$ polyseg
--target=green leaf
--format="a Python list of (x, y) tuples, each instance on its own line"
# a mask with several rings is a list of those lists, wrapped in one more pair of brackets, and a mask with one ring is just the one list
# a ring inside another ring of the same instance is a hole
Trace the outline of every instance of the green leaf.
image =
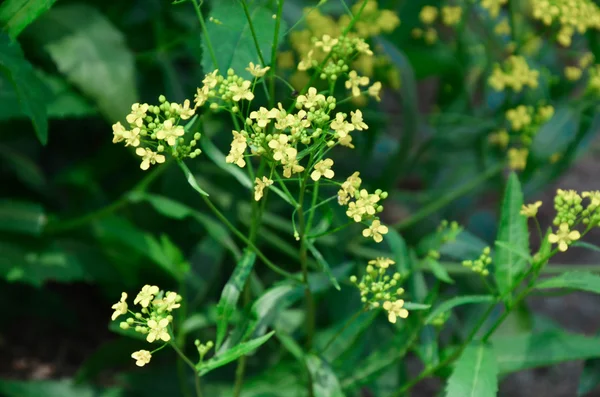
[(571, 246), (575, 247), (579, 247), (588, 249), (592, 251), (600, 252), (600, 247), (596, 245), (587, 242), (581, 241), (575, 241)]
[(50, 9), (56, 0), (8, 0), (0, 6), (0, 22), (11, 38), (15, 39), (21, 32), (24, 29), (42, 14)]
[(275, 331), (273, 331), (263, 336), (240, 344), (239, 344), (221, 354), (217, 355), (210, 359), (201, 363), (196, 366), (199, 376), (202, 376), (214, 369), (218, 368), (238, 359), (240, 357), (248, 354), (255, 350), (271, 338)]
[(220, 347), (225, 337), (229, 321), (236, 307), (238, 300), (251, 273), (256, 259), (256, 254), (252, 251), (247, 250), (236, 266), (233, 273), (223, 289), (220, 300), (217, 306), (218, 319), (217, 324), (216, 349)]
[(189, 185), (200, 194), (208, 197), (209, 195), (201, 188), (200, 187), (197, 182), (196, 179), (187, 166), (182, 160), (177, 160), (177, 162), (180, 167), (184, 173), (184, 174)]
[(446, 397), (495, 397), (498, 390), (498, 370), (493, 350), (489, 346), (483, 345), (469, 345), (462, 353), (460, 357), (455, 364), (451, 377), (449, 378), (446, 390)]
[(445, 268), (436, 260), (432, 258), (426, 258), (424, 261), (426, 265), (432, 272), (435, 277), (441, 281), (451, 284), (455, 282), (450, 276)]
[(429, 314), (425, 320), (425, 323), (429, 323), (438, 316), (443, 313), (447, 312), (455, 307), (460, 306), (466, 304), (481, 303), (494, 302), (495, 298), (490, 295), (475, 295), (471, 296), (465, 296), (455, 297), (448, 300), (444, 302), (439, 305)]
[(0, 231), (18, 233), (36, 236), (39, 236), (47, 222), (47, 218), (41, 205), (28, 202), (3, 199), (0, 202)]
[(580, 376), (577, 394), (578, 397), (582, 397), (593, 391), (600, 383), (600, 359), (593, 359), (585, 362), (584, 367)]
[(410, 270), (410, 260), (407, 246), (405, 241), (401, 235), (396, 231), (394, 229), (390, 228), (387, 235), (385, 237), (384, 241), (386, 241), (392, 252), (392, 258), (396, 263), (396, 267), (399, 273), (403, 275), (409, 274)]
[(53, 99), (47, 104), (47, 108), (48, 116), (52, 118), (78, 118), (95, 115), (98, 112), (89, 104), (87, 100), (75, 91), (70, 86), (62, 77), (48, 74), (38, 71), (37, 74), (48, 87), (53, 95)]
[(50, 94), (47, 88), (36, 75), (31, 65), (25, 59), (21, 49), (17, 43), (13, 42), (4, 34), (0, 32), (0, 71), (8, 80), (12, 85), (16, 94), (21, 111), (31, 120), (39, 141), (44, 145), (48, 142), (48, 129), (47, 120), (46, 103)]
[(339, 380), (328, 363), (312, 353), (306, 356), (306, 361), (307, 367), (311, 375), (313, 383), (313, 389), (314, 397), (344, 397)]
[(550, 331), (545, 333), (519, 335), (493, 339), (493, 345), (500, 373), (509, 373), (537, 367), (550, 366), (562, 362), (600, 357), (600, 337), (591, 337), (560, 331)]
[(133, 54), (127, 47), (124, 35), (98, 10), (86, 4), (70, 4), (53, 8), (41, 18), (31, 28), (33, 37), (42, 44), (60, 71), (67, 79), (72, 84), (88, 97), (94, 100), (101, 114), (110, 122), (122, 119), (130, 110), (132, 104), (137, 101), (136, 72)]
[(338, 291), (341, 289), (336, 277), (332, 272), (331, 268), (329, 264), (325, 259), (321, 253), (319, 252), (311, 241), (307, 241), (307, 246), (317, 261), (323, 268), (328, 277), (332, 284)]
[(588, 272), (573, 271), (564, 273), (558, 276), (540, 281), (535, 287), (537, 289), (563, 288), (590, 292), (600, 294), (600, 275), (595, 274)]
[(444, 243), (439, 250), (440, 254), (445, 255), (458, 260), (465, 260), (479, 257), (484, 248), (488, 246), (488, 244), (476, 236), (467, 231), (463, 230), (457, 237), (455, 240)]
[(91, 387), (86, 385), (77, 385), (71, 380), (49, 381), (14, 381), (2, 380), (0, 383), (0, 394), (5, 397), (37, 397), (41, 396), (48, 397), (99, 397), (98, 393)]
[[(529, 254), (529, 233), (527, 227), (527, 218), (519, 214), (523, 203), (523, 195), (519, 181), (515, 173), (512, 173), (509, 178), (503, 200), (499, 228), (496, 240), (502, 244), (496, 244), (496, 250), (493, 261), (495, 270), (495, 276), (499, 291), (504, 296), (509, 292), (513, 285), (514, 280), (525, 268), (527, 260), (517, 253), (525, 253)], [(510, 300), (512, 297), (506, 297)]]
[(532, 154), (535, 158), (545, 161), (550, 158), (553, 154), (559, 153), (563, 153), (571, 143), (575, 139), (577, 135), (580, 123), (580, 112), (568, 107), (558, 108), (553, 117), (540, 127), (533, 139), (531, 146)]
[[(324, 358), (329, 362), (333, 362), (340, 357), (352, 347), (358, 338), (373, 322), (378, 315), (378, 311), (370, 311), (362, 313), (348, 325), (346, 319), (332, 328), (324, 332), (317, 335), (316, 343), (318, 347), (317, 351), (321, 351)], [(322, 351), (325, 346), (338, 331), (340, 333), (327, 349), (324, 353)]]
[(253, 326), (255, 335), (264, 333), (267, 327), (273, 323), (281, 312), (296, 302), (303, 296), (304, 288), (295, 284), (284, 283), (273, 287), (262, 294), (253, 304), (251, 310), (255, 322)]
[[(203, 53), (202, 66), (206, 74), (216, 69), (220, 70), (225, 75), (228, 69), (232, 68), (236, 74), (246, 79), (254, 78), (246, 69), (250, 62), (260, 65), (260, 60), (248, 21), (240, 2), (235, 0), (221, 0), (212, 4), (211, 17), (219, 21), (219, 23), (207, 22), (207, 29), (208, 37), (202, 35)], [(249, 5), (249, 13), (263, 59), (269, 63), (275, 30), (275, 21), (272, 17), (273, 12), (255, 2)], [(214, 65), (211, 53), (206, 42), (211, 42), (218, 65)], [(285, 24), (281, 20), (280, 34), (286, 30)]]
[(431, 305), (427, 304), (418, 303), (410, 302), (405, 302), (403, 306), (405, 308), (410, 311), (412, 311), (427, 310), (431, 308)]
[[(0, 161), (6, 166), (11, 169), (21, 182), (34, 190), (41, 192), (45, 189), (47, 183), (43, 172), (40, 166), (33, 160), (22, 153), (9, 146), (0, 145)], [(0, 93), (2, 90), (0, 87)]]

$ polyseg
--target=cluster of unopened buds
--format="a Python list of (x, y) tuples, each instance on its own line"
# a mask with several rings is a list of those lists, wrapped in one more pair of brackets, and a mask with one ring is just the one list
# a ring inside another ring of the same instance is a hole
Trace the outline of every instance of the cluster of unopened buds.
[(480, 274), (485, 277), (489, 275), (489, 270), (487, 269), (492, 262), (492, 258), (490, 256), (491, 251), (489, 247), (485, 247), (482, 252), (479, 258), (472, 260), (466, 260), (462, 262), (463, 266), (470, 268), (474, 272)]
[(396, 263), (389, 258), (380, 257), (368, 262), (365, 273), (360, 280), (354, 275), (350, 277), (350, 282), (356, 286), (360, 292), (361, 300), (367, 309), (372, 309), (383, 308), (388, 314), (388, 319), (391, 323), (395, 323), (398, 318), (406, 318), (409, 314), (408, 310), (404, 307), (404, 300), (399, 298), (404, 294), (404, 289), (398, 286), (403, 277), (398, 272), (388, 275), (388, 268)]

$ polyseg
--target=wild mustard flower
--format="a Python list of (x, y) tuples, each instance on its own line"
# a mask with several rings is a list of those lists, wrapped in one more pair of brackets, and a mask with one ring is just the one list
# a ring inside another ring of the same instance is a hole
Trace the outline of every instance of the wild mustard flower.
[(252, 62), (250, 62), (248, 67), (245, 70), (249, 71), (251, 75), (252, 75), (257, 78), (263, 77), (270, 68), (271, 67), (262, 67), (258, 64), (256, 65)]
[(335, 172), (331, 168), (333, 165), (333, 160), (329, 159), (325, 159), (320, 161), (314, 165), (314, 171), (310, 174), (312, 181), (318, 181), (322, 177), (329, 179), (333, 178)]
[(394, 301), (385, 301), (383, 304), (383, 309), (388, 311), (388, 319), (390, 323), (396, 323), (398, 317), (404, 319), (408, 317), (409, 313), (404, 307), (404, 300), (400, 299)]
[(558, 244), (558, 248), (561, 252), (565, 252), (570, 244), (580, 238), (580, 233), (575, 230), (570, 230), (568, 223), (562, 223), (556, 233), (551, 233), (548, 237), (548, 241), (553, 244)]
[(352, 95), (356, 97), (361, 95), (361, 91), (360, 86), (365, 86), (369, 85), (369, 78), (365, 76), (359, 76), (355, 70), (349, 71), (348, 79), (345, 83), (346, 88), (352, 90)]
[(161, 340), (167, 343), (171, 338), (167, 330), (167, 328), (170, 322), (168, 318), (163, 318), (158, 321), (154, 319), (148, 320), (147, 324), (149, 331), (146, 338), (147, 342), (151, 343), (157, 340)]
[(126, 116), (127, 122), (138, 127), (142, 126), (148, 110), (149, 105), (147, 104), (134, 103), (131, 108), (132, 110), (130, 114)]
[(510, 136), (505, 128), (490, 134), (488, 137), (488, 141), (492, 144), (496, 145), (502, 149), (506, 149), (508, 147), (510, 140)]
[(131, 354), (131, 356), (135, 361), (136, 359), (136, 364), (137, 366), (142, 367), (150, 362), (152, 356), (150, 351), (146, 350), (140, 350)]
[(351, 122), (355, 129), (359, 131), (367, 130), (368, 126), (363, 120), (362, 112), (361, 111), (357, 109), (356, 111), (352, 111), (350, 112), (351, 116)]
[(184, 136), (184, 128), (179, 125), (174, 126), (172, 120), (165, 120), (161, 129), (156, 132), (156, 138), (160, 140), (165, 140), (170, 146), (174, 146), (176, 142), (178, 137)]
[(508, 20), (509, 19), (505, 18), (495, 25), (494, 29), (494, 33), (499, 36), (510, 35), (511, 31), (510, 25)]
[(532, 109), (524, 105), (519, 105), (514, 109), (510, 109), (506, 112), (506, 116), (507, 120), (511, 123), (511, 128), (515, 131), (519, 131), (532, 122)]
[(140, 167), (142, 170), (146, 170), (152, 165), (159, 163), (165, 163), (165, 156), (151, 150), (152, 149), (138, 147), (136, 150), (136, 154), (142, 158), (142, 163), (141, 161)]
[(158, 294), (159, 290), (158, 286), (144, 285), (142, 289), (138, 294), (134, 300), (134, 304), (139, 304), (144, 308), (148, 307), (150, 303), (154, 298)]
[(532, 218), (536, 216), (539, 208), (542, 206), (542, 201), (537, 201), (534, 203), (526, 205), (524, 204), (521, 209), (520, 214), (524, 216)]
[(255, 201), (259, 201), (263, 196), (264, 189), (269, 186), (273, 185), (273, 180), (263, 176), (262, 180), (258, 178), (255, 178), (254, 191), (255, 191), (254, 196)]
[(488, 83), (495, 91), (502, 91), (509, 88), (517, 92), (522, 91), (524, 87), (537, 88), (538, 85), (539, 71), (530, 68), (525, 59), (521, 56), (512, 55), (501, 65), (499, 64), (494, 65), (494, 69), (492, 75), (488, 78)]
[(242, 169), (246, 164), (244, 158), (244, 154), (247, 147), (247, 144), (245, 136), (246, 132), (242, 130), (240, 132), (233, 130), (232, 133), (234, 137), (231, 143), (230, 153), (226, 157), (226, 162), (235, 164)]
[(115, 310), (111, 318), (113, 321), (120, 316), (126, 314), (128, 309), (128, 306), (126, 302), (127, 296), (128, 296), (126, 292), (122, 292), (121, 298), (119, 302), (115, 303), (111, 308)]
[(229, 85), (228, 90), (232, 93), (232, 97), (233, 101), (239, 102), (243, 99), (250, 101), (254, 99), (254, 95), (250, 89), (251, 82), (246, 80), (241, 82), (241, 84), (237, 82), (233, 84)]
[(368, 95), (376, 99), (378, 103), (380, 100), (381, 102), (380, 94), (382, 86), (381, 82), (376, 82), (368, 88)]
[(382, 269), (388, 269), (391, 265), (396, 264), (394, 263), (396, 262), (389, 258), (383, 257), (377, 257), (377, 258), (368, 262), (369, 265)]
[(506, 4), (508, 0), (481, 0), (481, 7), (487, 10), (491, 18), (493, 19), (497, 18), (500, 12), (501, 7)]
[(379, 220), (373, 220), (371, 224), (368, 228), (363, 230), (363, 236), (369, 238), (367, 237), (372, 237), (375, 242), (379, 243), (383, 241), (383, 235), (388, 234), (388, 227), (381, 224)]
[(541, 21), (548, 26), (555, 25), (560, 28), (557, 38), (560, 44), (566, 47), (571, 45), (572, 37), (575, 33), (583, 34), (592, 29), (600, 30), (600, 9), (592, 0), (532, 0), (531, 5), (534, 18)]
[(272, 119), (276, 117), (276, 113), (272, 110), (268, 110), (264, 107), (260, 107), (258, 111), (252, 111), (249, 116), (251, 120), (252, 119), (256, 120), (257, 125), (261, 128), (265, 128)]

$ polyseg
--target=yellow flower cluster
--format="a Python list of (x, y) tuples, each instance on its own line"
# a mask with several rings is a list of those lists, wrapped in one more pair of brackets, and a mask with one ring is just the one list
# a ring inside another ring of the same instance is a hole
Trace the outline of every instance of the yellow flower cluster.
[(359, 281), (358, 277), (354, 275), (350, 277), (350, 282), (358, 288), (361, 296), (361, 300), (365, 305), (366, 308), (371, 309), (383, 308), (388, 314), (388, 320), (392, 323), (396, 323), (397, 318), (407, 318), (409, 313), (404, 307), (404, 300), (399, 298), (404, 294), (404, 289), (399, 287), (398, 285), (402, 278), (399, 272), (395, 272), (390, 276), (387, 270), (395, 263), (391, 258), (380, 257), (368, 262), (365, 273)]
[(482, 0), (481, 3), (481, 7), (487, 10), (491, 18), (493, 19), (497, 18), (500, 12), (501, 7), (506, 4), (507, 4), (508, 0)]
[[(171, 312), (181, 306), (181, 296), (174, 292), (159, 290), (159, 287), (151, 285), (145, 285), (137, 295), (134, 300), (134, 304), (141, 306), (141, 311), (137, 313), (130, 311), (126, 301), (128, 296), (125, 292), (122, 293), (120, 301), (111, 306), (114, 312), (110, 318), (114, 321), (119, 317), (128, 313), (134, 316), (119, 324), (122, 329), (128, 329), (132, 326), (135, 326), (135, 331), (146, 336), (146, 341), (150, 343), (157, 341), (169, 342), (171, 339), (171, 335), (169, 331), (169, 326), (173, 319)], [(151, 352), (144, 350), (133, 352), (132, 356), (136, 361), (136, 365), (143, 366), (149, 362), (151, 358)]]
[[(580, 79), (585, 71), (593, 64), (595, 58), (592, 52), (585, 52), (578, 61), (576, 65), (569, 65), (564, 68), (564, 74), (568, 81), (576, 81)], [(590, 81), (594, 70), (593, 66), (591, 71), (590, 69)]]
[(492, 259), (490, 256), (491, 251), (489, 247), (485, 247), (482, 253), (478, 259), (474, 260), (466, 260), (462, 262), (463, 266), (470, 268), (473, 272), (478, 273), (485, 277), (489, 275), (489, 270), (486, 268), (492, 263)]
[(573, 36), (576, 32), (580, 34), (584, 34), (591, 29), (600, 29), (600, 9), (592, 0), (532, 0), (533, 17), (548, 26), (555, 24), (560, 27), (557, 37), (558, 42), (563, 46), (567, 47), (571, 45)]
[(489, 85), (496, 91), (502, 91), (509, 88), (517, 92), (522, 91), (524, 87), (537, 88), (538, 85), (539, 71), (530, 68), (523, 56), (512, 55), (501, 65), (496, 64), (492, 73), (488, 80)]
[(423, 39), (426, 44), (431, 45), (438, 41), (438, 31), (432, 26), (436, 21), (441, 12), (441, 21), (443, 25), (451, 27), (459, 24), (462, 17), (462, 6), (444, 6), (439, 9), (435, 6), (427, 5), (423, 7), (419, 13), (419, 20), (425, 26), (421, 27), (416, 27), (412, 29), (411, 34), (415, 39)]

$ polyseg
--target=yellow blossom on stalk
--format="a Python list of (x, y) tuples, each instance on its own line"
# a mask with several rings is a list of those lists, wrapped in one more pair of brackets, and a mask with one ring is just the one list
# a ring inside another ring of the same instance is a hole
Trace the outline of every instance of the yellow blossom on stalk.
[(500, 8), (505, 4), (506, 4), (508, 0), (482, 0), (481, 2), (481, 6), (487, 10), (491, 18), (495, 19), (496, 18), (497, 18), (500, 12)]
[(511, 148), (508, 152), (509, 167), (513, 170), (518, 171), (525, 170), (527, 162), (527, 158), (529, 153), (528, 149), (524, 148), (520, 149), (515, 148)]
[(326, 53), (330, 53), (334, 46), (338, 44), (339, 40), (338, 38), (334, 38), (327, 34), (325, 34), (320, 38), (322, 39), (315, 42), (315, 46), (316, 48), (320, 48)]
[(128, 132), (120, 122), (116, 123), (112, 125), (113, 134), (113, 138), (112, 143), (117, 143), (123, 141), (125, 138), (125, 134), (128, 133)]
[(383, 235), (388, 234), (388, 227), (381, 224), (379, 220), (373, 220), (369, 228), (363, 230), (363, 236), (367, 238), (371, 236), (376, 243), (380, 243), (383, 239)]
[(284, 177), (289, 178), (290, 178), (292, 174), (297, 173), (304, 171), (304, 167), (300, 165), (296, 159), (294, 154), (293, 158), (288, 158), (285, 163), (283, 169), (283, 173)]
[(248, 67), (244, 70), (246, 70), (255, 77), (259, 78), (265, 75), (268, 70), (270, 70), (270, 67), (266, 67), (262, 68), (259, 64), (256, 65), (252, 62), (250, 62)]
[(542, 106), (538, 108), (537, 113), (538, 118), (541, 123), (543, 123), (549, 120), (554, 114), (554, 107), (551, 105), (545, 105), (547, 106)]
[(524, 105), (520, 105), (514, 109), (510, 109), (506, 112), (506, 116), (507, 120), (511, 123), (511, 128), (515, 131), (519, 131), (530, 124), (531, 124), (532, 120), (531, 113), (531, 109)]
[(524, 216), (534, 218), (537, 214), (538, 210), (541, 206), (542, 205), (542, 201), (537, 201), (534, 203), (526, 205), (524, 204), (521, 209), (520, 214)]
[(592, 29), (600, 30), (600, 9), (597, 4), (590, 0), (532, 0), (531, 6), (534, 18), (542, 21), (545, 25), (550, 26), (556, 23), (560, 28), (557, 38), (560, 44), (564, 46), (570, 46), (572, 41), (572, 36), (576, 33), (583, 34)]
[(258, 111), (253, 111), (249, 114), (250, 119), (256, 119), (257, 125), (261, 128), (265, 128), (270, 121), (270, 119), (276, 118), (277, 110), (269, 110), (264, 107), (260, 107)]
[(190, 99), (185, 99), (183, 105), (184, 106), (179, 109), (181, 119), (183, 120), (187, 120), (192, 117), (195, 113), (195, 108), (190, 108)]
[(496, 91), (502, 91), (506, 88), (510, 88), (519, 93), (525, 87), (537, 88), (538, 85), (539, 71), (530, 68), (523, 56), (512, 55), (501, 65), (498, 64), (494, 65), (494, 70), (488, 80), (489, 85)]
[(354, 124), (349, 123), (345, 120), (346, 114), (340, 112), (336, 114), (335, 119), (331, 122), (330, 128), (336, 132), (340, 138), (343, 138), (355, 129)]
[(171, 120), (165, 120), (162, 127), (156, 134), (157, 139), (166, 140), (170, 146), (174, 146), (176, 142), (178, 137), (184, 136), (184, 128), (178, 125), (174, 126)]
[(136, 127), (131, 130), (122, 132), (125, 139), (125, 146), (131, 146), (136, 147), (140, 145), (140, 135), (141, 131), (140, 128)]
[(360, 86), (365, 86), (369, 85), (369, 78), (365, 76), (359, 76), (355, 70), (349, 71), (348, 79), (345, 83), (345, 87), (352, 90), (352, 95), (356, 97), (361, 95), (361, 91)]
[(158, 163), (165, 163), (165, 156), (157, 153), (151, 150), (152, 149), (138, 147), (136, 150), (136, 154), (141, 157), (142, 157), (142, 161), (139, 167), (143, 170), (147, 170), (151, 165)]
[(297, 107), (303, 107), (309, 109), (317, 106), (320, 102), (324, 102), (326, 99), (324, 95), (318, 93), (317, 89), (314, 87), (310, 87), (307, 91), (305, 95), (299, 95), (296, 100)]
[(553, 244), (558, 244), (558, 248), (561, 252), (565, 252), (570, 244), (580, 238), (580, 233), (575, 230), (571, 231), (567, 223), (562, 223), (559, 227), (555, 234), (553, 233), (548, 236), (548, 241)]
[(255, 178), (255, 182), (254, 189), (255, 190), (254, 197), (255, 201), (259, 201), (263, 196), (264, 189), (269, 186), (273, 185), (273, 180), (263, 176), (262, 180), (258, 178)]
[(115, 303), (112, 307), (115, 311), (112, 315), (111, 318), (113, 321), (121, 315), (126, 314), (128, 309), (128, 306), (126, 302), (127, 297), (127, 293), (123, 292), (122, 293), (121, 298), (119, 302)]
[(210, 73), (205, 75), (205, 77), (202, 82), (206, 88), (210, 90), (211, 89), (215, 88), (219, 81), (218, 73), (218, 69), (217, 69)]
[(351, 111), (351, 122), (355, 129), (360, 131), (369, 129), (368, 128), (368, 126), (363, 120), (361, 111), (357, 109), (355, 112)]
[(355, 172), (342, 183), (341, 188), (338, 192), (338, 203), (341, 205), (347, 205), (351, 197), (353, 197), (362, 183), (359, 172)]
[(144, 104), (134, 103), (131, 108), (132, 110), (130, 114), (126, 116), (127, 122), (140, 128), (143, 124), (143, 120), (145, 117), (148, 110), (149, 106), (148, 104)]
[(131, 356), (135, 361), (136, 359), (136, 365), (140, 367), (142, 367), (150, 362), (152, 356), (150, 351), (144, 350), (140, 350), (131, 354)]
[(267, 145), (273, 150), (273, 159), (282, 163), (282, 165), (286, 163), (288, 159), (295, 159), (297, 154), (297, 150), (289, 145), (289, 136), (284, 134), (280, 134), (276, 139), (272, 139)]
[(494, 144), (503, 149), (507, 148), (510, 141), (510, 137), (506, 129), (502, 129), (489, 135), (488, 139), (491, 144)]
[(564, 73), (567, 80), (572, 81), (576, 81), (580, 79), (583, 71), (579, 67), (573, 66), (566, 66), (564, 69)]
[(226, 157), (226, 162), (235, 164), (242, 168), (246, 165), (244, 158), (244, 153), (247, 147), (246, 139), (244, 135), (246, 132), (242, 130), (241, 132), (233, 130), (232, 133), (234, 137), (231, 143), (230, 153)]
[(351, 149), (354, 149), (355, 147), (352, 143), (352, 139), (353, 139), (351, 135), (347, 135), (344, 137), (339, 137), (338, 139), (338, 143), (342, 146), (347, 147)]
[(318, 181), (322, 176), (329, 179), (333, 178), (335, 172), (330, 168), (334, 165), (333, 160), (329, 159), (324, 159), (315, 164), (314, 169), (310, 176), (313, 181)]
[(205, 104), (209, 97), (209, 89), (206, 85), (201, 88), (197, 88), (197, 91), (194, 98), (194, 101), (197, 108)]
[(170, 312), (175, 309), (179, 308), (182, 297), (178, 294), (174, 292), (167, 292), (163, 299), (156, 299), (153, 303), (153, 305), (158, 306), (161, 312), (165, 311)]
[(380, 200), (380, 196), (377, 194), (369, 194), (366, 189), (361, 189), (358, 195), (358, 199), (356, 202), (357, 206), (363, 209), (363, 213), (370, 215), (374, 215), (377, 211), (376, 205)]
[(419, 14), (419, 18), (421, 22), (427, 25), (428, 24), (432, 24), (436, 19), (438, 15), (438, 10), (436, 7), (432, 6), (426, 5), (421, 10)]
[(396, 264), (394, 263), (396, 262), (389, 258), (381, 257), (377, 257), (377, 258), (368, 262), (369, 265), (375, 266), (382, 269), (386, 269), (391, 265)]
[(144, 285), (142, 289), (138, 294), (134, 300), (134, 305), (139, 303), (142, 307), (146, 308), (154, 298), (155, 295), (159, 293), (159, 288), (156, 286)]
[(374, 98), (379, 102), (380, 100), (381, 102), (380, 93), (382, 86), (381, 82), (376, 82), (368, 88), (368, 95)]
[(382, 308), (388, 312), (388, 320), (392, 323), (396, 323), (398, 317), (403, 319), (408, 317), (409, 313), (404, 307), (404, 300), (400, 299), (393, 302), (389, 301), (385, 301)]
[(146, 338), (147, 342), (151, 343), (157, 340), (161, 340), (167, 343), (171, 338), (167, 330), (169, 323), (169, 318), (163, 318), (158, 321), (154, 320), (155, 319), (148, 320), (147, 324), (149, 329), (148, 333)]
[(232, 94), (232, 99), (237, 102), (243, 99), (250, 101), (254, 99), (254, 95), (250, 89), (251, 81), (245, 80), (241, 84), (235, 83), (229, 86), (229, 91), (231, 91), (233, 95)]
[(461, 19), (462, 13), (462, 6), (446, 6), (441, 8), (442, 14), (442, 20), (445, 25), (449, 26), (453, 26), (459, 23)]
[(508, 19), (504, 17), (494, 28), (494, 33), (500, 36), (503, 35), (510, 35), (511, 31), (510, 25)]

